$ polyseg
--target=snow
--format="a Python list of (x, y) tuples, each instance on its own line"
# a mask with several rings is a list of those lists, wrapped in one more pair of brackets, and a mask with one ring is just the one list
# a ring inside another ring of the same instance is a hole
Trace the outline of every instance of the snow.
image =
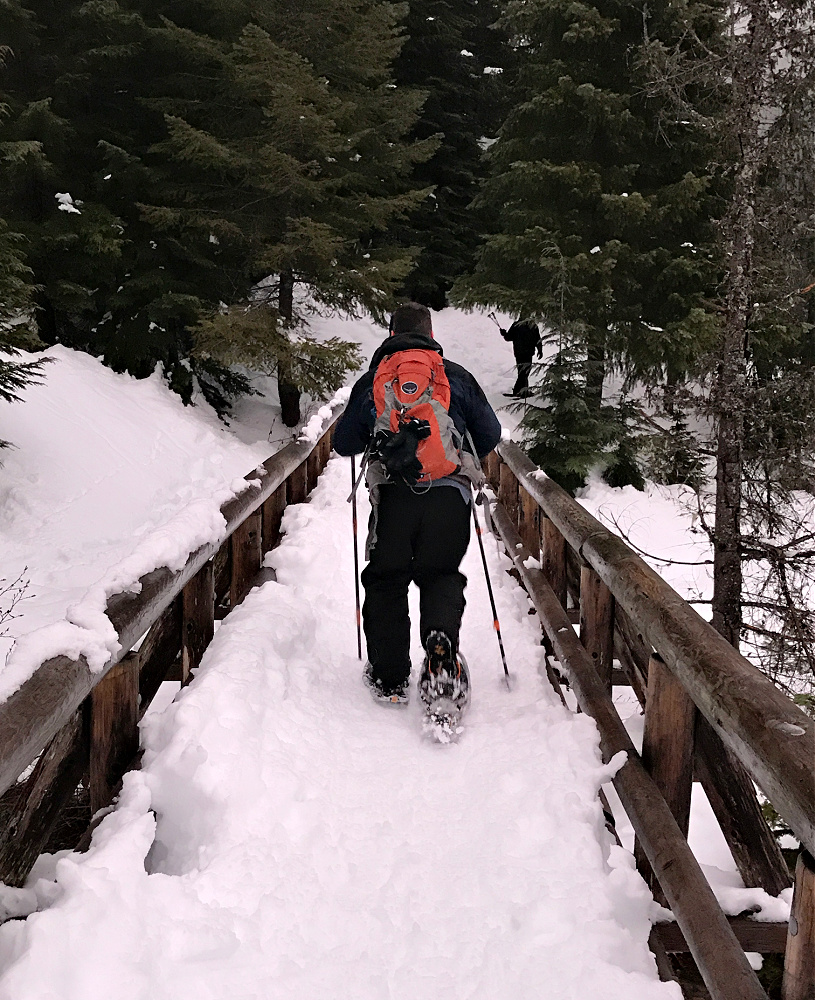
[(81, 204), (81, 202), (75, 202), (70, 194), (66, 192), (67, 193), (58, 193), (54, 196), (58, 204), (57, 206), (60, 211), (76, 214), (81, 214), (80, 210), (76, 207), (77, 204)]
[(219, 506), (246, 484), (241, 477), (269, 456), (271, 446), (256, 432), (243, 444), (205, 406), (185, 407), (156, 374), (142, 381), (113, 372), (86, 354), (58, 346), (45, 352), (52, 360), (42, 384), (24, 389), (22, 404), (0, 403), (4, 436), (15, 445), (0, 456), (0, 567), (9, 582), (23, 573), (31, 581), (25, 598), (14, 611), (20, 615), (3, 624), (9, 634), (0, 637), (0, 664), (0, 701), (18, 687), (44, 659), (62, 653), (73, 657), (85, 652), (93, 669), (101, 669), (117, 643), (103, 612), (108, 594), (128, 589), (145, 573), (162, 565), (178, 569), (197, 546), (222, 539), (226, 527)]
[[(278, 577), (254, 592), (222, 623), (195, 679), (163, 713), (146, 716), (143, 770), (129, 774), (117, 809), (104, 818), (86, 855), (65, 855), (29, 891), (45, 909), (0, 927), (0, 995), (5, 1000), (151, 1000), (224, 997), (436, 998), (538, 997), (546, 984), (552, 996), (680, 1000), (677, 986), (659, 983), (647, 943), (652, 901), (628, 854), (609, 842), (596, 792), (623, 761), (601, 762), (594, 725), (586, 716), (568, 713), (539, 673), (542, 651), (526, 597), (502, 570), (509, 563), (491, 541), (486, 547), (514, 685), (506, 691), (478, 549), (472, 546), (463, 567), (469, 578), (462, 642), (470, 665), (474, 695), (460, 744), (443, 747), (422, 738), (417, 700), (403, 710), (376, 706), (365, 691), (356, 654), (348, 460), (333, 458), (310, 502), (286, 509), (283, 544), (266, 558)], [(368, 498), (360, 494), (362, 520)]]
[[(0, 888), (0, 915), (31, 916), (0, 925), (0, 1000), (217, 1000), (303, 996), (359, 999), (528, 997), (681, 1000), (677, 986), (659, 983), (646, 943), (651, 921), (660, 915), (628, 853), (634, 838), (609, 782), (624, 756), (602, 765), (594, 723), (563, 708), (544, 678), (537, 620), (490, 535), (485, 545), (513, 684), (506, 690), (478, 548), (471, 545), (463, 569), (469, 580), (461, 643), (471, 668), (474, 696), (460, 743), (442, 748), (422, 738), (418, 705), (392, 711), (372, 703), (363, 686), (356, 649), (348, 461), (334, 457), (309, 502), (286, 509), (283, 544), (266, 558), (276, 575), (222, 623), (191, 686), (167, 685), (142, 723), (143, 768), (128, 775), (116, 808), (103, 818), (88, 853), (41, 857), (25, 889)], [(228, 428), (204, 404), (185, 408), (157, 374), (143, 381), (112, 372), (89, 356), (57, 346), (44, 385), (27, 388), (23, 404), (0, 404), (4, 435), (17, 446), (0, 457), (0, 565), (9, 581), (27, 568), (29, 595), (15, 610), (0, 659), (16, 641), (0, 678), (2, 699), (47, 655), (85, 653), (96, 666), (106, 661), (117, 642), (103, 613), (106, 597), (159, 565), (179, 566), (189, 551), (223, 536), (222, 502), (249, 485), (244, 477), (286, 442), (318, 440), (331, 406), (309, 403), (302, 428), (293, 433), (280, 425), (276, 393), (268, 378), (254, 379), (262, 395), (242, 399)], [(592, 479), (580, 500), (596, 517), (621, 527), (680, 592), (692, 597), (709, 591), (708, 568), (663, 563), (666, 556), (691, 562), (708, 552), (680, 487), (616, 490)], [(518, 420), (502, 395), (516, 377), (511, 347), (485, 315), (448, 309), (434, 315), (434, 332), (446, 355), (473, 370), (502, 419), (504, 440), (511, 439)], [(760, 908), (760, 919), (785, 919), (790, 901), (744, 888), (705, 798), (695, 787), (690, 841), (728, 912)], [(368, 320), (312, 317), (314, 335), (354, 340), (369, 359), (385, 332)], [(625, 850), (612, 843), (596, 795), (602, 785), (610, 796)], [(615, 693), (636, 744), (643, 720), (629, 690)], [(359, 523), (365, 524), (367, 497), (359, 491)]]

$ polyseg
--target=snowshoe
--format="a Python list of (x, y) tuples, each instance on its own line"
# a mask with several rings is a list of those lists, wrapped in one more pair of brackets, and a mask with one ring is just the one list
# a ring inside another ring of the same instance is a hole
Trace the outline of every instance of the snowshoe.
[(435, 631), (428, 636), (425, 658), (419, 684), (419, 693), (425, 709), (423, 729), (440, 743), (454, 742), (462, 731), (461, 716), (469, 701), (470, 693), (469, 673), (466, 662), (460, 652), (454, 659), (449, 638), (443, 632)]
[(377, 703), (400, 706), (407, 704), (409, 699), (409, 678), (400, 684), (392, 687), (385, 687), (381, 680), (373, 676), (371, 663), (367, 662), (363, 674), (363, 681)]

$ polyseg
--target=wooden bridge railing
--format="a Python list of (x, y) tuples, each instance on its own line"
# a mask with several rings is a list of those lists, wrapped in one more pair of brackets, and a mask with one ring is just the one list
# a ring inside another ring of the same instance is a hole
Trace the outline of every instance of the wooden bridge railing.
[(73, 840), (81, 846), (89, 840), (89, 818), (110, 803), (125, 771), (138, 762), (138, 723), (165, 679), (188, 682), (214, 632), (214, 618), (221, 617), (241, 602), (259, 574), (264, 554), (279, 542), (282, 513), (287, 505), (304, 502), (329, 458), (331, 433), (342, 407), (335, 407), (329, 425), (316, 444), (303, 440), (288, 445), (246, 476), (247, 488), (220, 508), (227, 525), (223, 542), (201, 546), (178, 572), (163, 567), (141, 578), (139, 591), (114, 595), (108, 600), (107, 613), (117, 633), (121, 649), (101, 673), (92, 673), (84, 659), (73, 661), (62, 655), (46, 662), (0, 707), (0, 882), (20, 886), (70, 803), (76, 799), (78, 786), (85, 789), (85, 809)]
[[(767, 1000), (742, 951), (779, 949), (779, 927), (725, 917), (687, 844), (691, 780), (701, 780), (746, 883), (777, 893), (791, 883), (784, 861), (761, 815), (751, 782), (756, 781), (802, 843), (791, 920), (785, 938), (784, 1000), (813, 1000), (815, 993), (815, 743), (812, 721), (722, 639), (639, 557), (536, 468), (517, 446), (504, 441), (489, 462), (490, 478), (499, 495), (493, 521), (539, 614), (548, 650), (556, 655), (584, 711), (597, 721), (605, 761), (626, 752), (613, 782), (636, 831), (638, 865), (656, 894), (669, 904), (677, 921), (653, 945), (659, 954), (690, 949), (714, 1000)], [(165, 678), (187, 682), (214, 632), (214, 620), (239, 604), (257, 576), (264, 553), (278, 543), (284, 506), (306, 500), (330, 454), (330, 426), (316, 445), (304, 442), (289, 445), (247, 476), (248, 488), (221, 508), (227, 525), (225, 541), (197, 549), (179, 572), (160, 569), (140, 579), (141, 592), (114, 595), (107, 606), (122, 648), (103, 673), (92, 674), (84, 660), (48, 660), (0, 709), (0, 881), (21, 885), (60, 815), (81, 784), (88, 792), (87, 814), (76, 840), (88, 843), (88, 818), (111, 802), (124, 771), (138, 761), (137, 724)], [(643, 757), (636, 752), (611, 700), (611, 684), (629, 682), (646, 710)], [(572, 628), (579, 609), (580, 639)]]
[[(766, 1000), (766, 995), (743, 952), (785, 950), (783, 1000), (815, 1000), (815, 723), (732, 647), (622, 541), (540, 471), (515, 443), (502, 442), (487, 464), (489, 478), (498, 495), (492, 520), (540, 617), (547, 651), (558, 659), (581, 708), (597, 722), (605, 762), (624, 750), (626, 757), (613, 782), (636, 833), (635, 853), (640, 871), (673, 912), (678, 931), (655, 937), (654, 950), (690, 950), (714, 1000)], [(701, 781), (746, 884), (776, 894), (790, 885), (789, 871), (762, 814), (754, 789), (755, 781), (803, 845), (796, 872), (792, 917), (788, 928), (725, 917), (687, 843), (691, 788), (694, 777)], [(642, 757), (637, 753), (611, 700), (612, 683), (629, 683), (646, 710)], [(580, 620), (580, 639), (572, 627)]]

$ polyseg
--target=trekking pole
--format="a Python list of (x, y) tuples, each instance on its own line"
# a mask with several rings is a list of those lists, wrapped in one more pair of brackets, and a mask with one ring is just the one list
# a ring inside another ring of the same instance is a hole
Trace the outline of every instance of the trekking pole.
[(355, 461), (353, 456), (351, 457), (352, 481), (352, 492), (347, 498), (347, 502), (352, 503), (355, 512), (356, 496), (356, 492), (360, 482), (364, 474), (372, 445), (372, 440), (366, 447), (361, 459), (361, 463), (359, 477), (355, 473)]
[(495, 315), (494, 311), (490, 311), (487, 315), (496, 325), (497, 326), (501, 329), (500, 324)]
[(355, 458), (351, 456), (351, 477), (353, 489), (350, 499), (352, 506), (353, 538), (355, 592), (358, 656), (361, 661), (362, 658), (361, 618), (359, 579), (358, 538), (356, 491), (358, 483), (355, 470)]
[[(472, 498), (473, 518), (481, 556), (493, 617), (493, 626), (496, 632), (502, 661), (507, 689), (510, 690), (510, 679), (495, 601), (487, 564), (480, 523), (477, 516), (476, 508), (478, 504), (485, 506), (485, 517), (488, 522), (490, 517), (488, 501), (483, 491), (483, 484), (479, 488), (476, 496)], [(478, 463), (478, 453), (469, 429), (465, 428), (465, 434), (475, 462)]]
[(478, 503), (487, 503), (486, 497), (480, 489), (477, 497), (474, 497), (472, 505), (474, 522), (490, 601), (493, 618), (493, 626), (497, 636), (507, 688), (510, 689), (510, 679), (495, 601), (487, 564), (480, 523), (477, 516), (476, 507)]

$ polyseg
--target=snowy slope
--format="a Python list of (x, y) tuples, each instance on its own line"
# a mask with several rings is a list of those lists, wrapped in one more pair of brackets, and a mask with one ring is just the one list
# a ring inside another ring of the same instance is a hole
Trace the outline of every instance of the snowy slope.
[(48, 910), (0, 927), (1, 1000), (196, 1000), (314, 998), (361, 1000), (530, 999), (679, 1000), (679, 987), (659, 983), (646, 945), (651, 901), (627, 854), (609, 844), (596, 794), (609, 772), (602, 766), (592, 721), (566, 711), (537, 673), (542, 653), (537, 624), (521, 591), (500, 569), (506, 561), (490, 539), (487, 547), (515, 688), (506, 692), (478, 551), (472, 545), (464, 567), (470, 579), (462, 639), (472, 670), (474, 697), (461, 744), (444, 748), (422, 738), (417, 704), (401, 710), (374, 705), (361, 683), (355, 636), (348, 461), (334, 458), (310, 502), (286, 510), (284, 543), (268, 557), (279, 578), (255, 592), (222, 625), (191, 688), (146, 727), (144, 768), (128, 776), (119, 809), (102, 822), (88, 856), (69, 856), (57, 864), (58, 887), (42, 881), (37, 890), (53, 902)]
[(11, 582), (23, 573), (31, 580), (26, 599), (14, 610), (19, 616), (6, 623), (8, 637), (0, 637), (0, 665), (5, 658), (14, 638), (52, 627), (16, 650), (0, 676), (0, 698), (6, 697), (46, 656), (69, 650), (73, 637), (64, 620), (78, 621), (83, 616), (69, 609), (85, 601), (90, 591), (113, 576), (123, 560), (137, 556), (130, 577), (149, 570), (189, 551), (218, 532), (219, 506), (232, 495), (231, 485), (267, 457), (271, 450), (265, 439), (246, 444), (237, 440), (207, 407), (185, 407), (157, 375), (142, 381), (113, 372), (86, 354), (56, 346), (45, 353), (55, 361), (47, 366), (44, 384), (26, 389), (21, 404), (0, 403), (1, 434), (15, 445), (0, 456), (0, 576)]

